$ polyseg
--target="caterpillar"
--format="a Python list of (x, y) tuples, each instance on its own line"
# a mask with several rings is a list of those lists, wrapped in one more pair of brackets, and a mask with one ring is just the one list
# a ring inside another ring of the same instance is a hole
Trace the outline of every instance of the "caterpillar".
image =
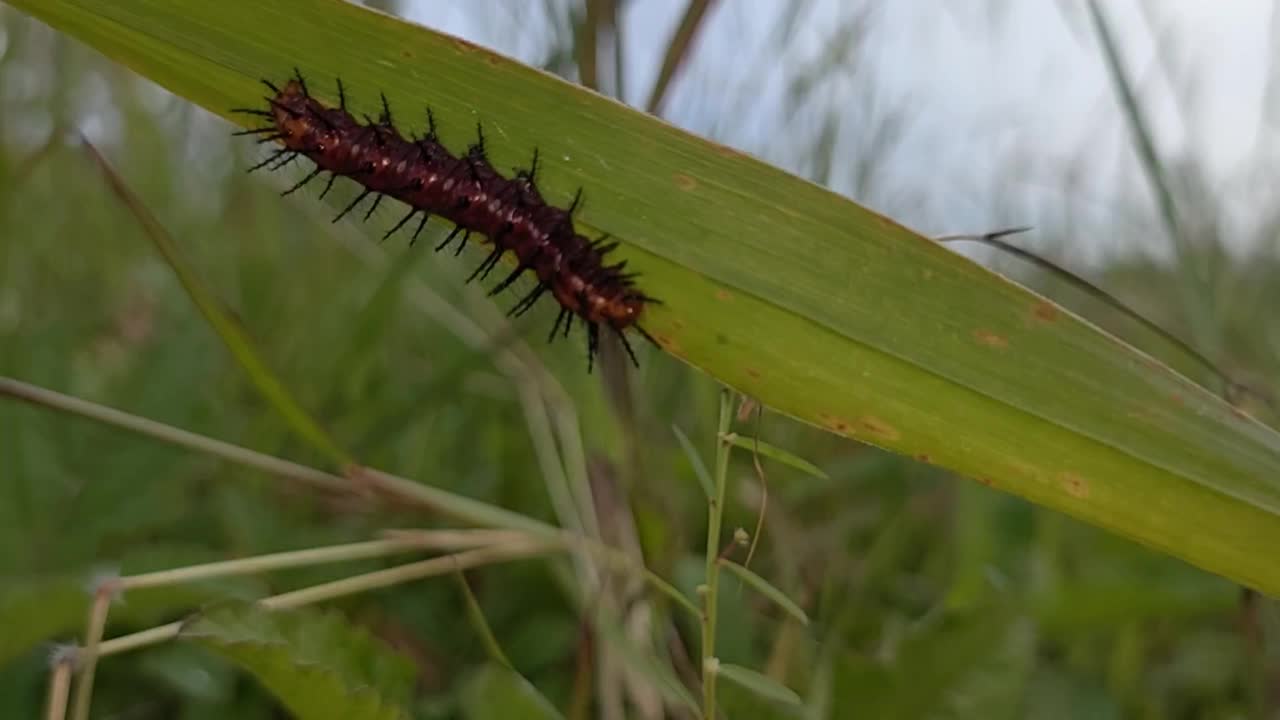
[(639, 363), (624, 331), (633, 329), (656, 346), (656, 340), (638, 324), (647, 304), (660, 302), (635, 287), (636, 273), (625, 271), (626, 261), (606, 265), (606, 256), (618, 246), (607, 238), (589, 239), (576, 232), (572, 218), (583, 197), (580, 187), (567, 209), (548, 204), (537, 187), (538, 153), (535, 147), (531, 165), (507, 179), (488, 161), (482, 125), (477, 122), (477, 138), (460, 157), (452, 154), (439, 140), (434, 116), (428, 108), (426, 135), (405, 139), (395, 125), (386, 95), (381, 95), (382, 111), (377, 120), (365, 115), (363, 123), (347, 111), (347, 96), (340, 78), (337, 82), (339, 106), (328, 106), (312, 96), (300, 70), (281, 87), (266, 79), (261, 81), (273, 94), (265, 98), (268, 108), (233, 108), (233, 112), (259, 117), (266, 124), (234, 134), (259, 136), (259, 143), (277, 142), (283, 146), (248, 170), (278, 170), (301, 155), (314, 162), (315, 168), (281, 195), (290, 195), (327, 171), (329, 179), (320, 197), (326, 196), (338, 176), (351, 178), (363, 189), (334, 219), (334, 223), (353, 211), (371, 194), (375, 198), (363, 217), (366, 221), (387, 196), (408, 206), (410, 210), (383, 236), (384, 240), (421, 215), (410, 242), (412, 246), (432, 215), (442, 217), (456, 226), (434, 250), (442, 251), (461, 235), (454, 254), (460, 254), (474, 233), (493, 248), (466, 280), (486, 279), (508, 251), (514, 254), (517, 267), (488, 292), (496, 296), (529, 270), (536, 276), (537, 284), (507, 314), (513, 318), (525, 314), (548, 291), (561, 307), (547, 340), (569, 335), (575, 316), (582, 319), (587, 329), (588, 373), (598, 352), (601, 325), (616, 333), (634, 366)]

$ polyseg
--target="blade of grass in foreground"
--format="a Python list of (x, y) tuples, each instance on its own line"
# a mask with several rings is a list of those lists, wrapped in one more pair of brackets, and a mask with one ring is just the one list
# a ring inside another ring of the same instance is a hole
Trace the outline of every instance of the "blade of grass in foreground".
[(228, 348), (235, 359), (264, 397), (299, 435), (339, 467), (351, 465), (355, 460), (340, 448), (320, 424), (295, 400), (275, 373), (271, 371), (260, 357), (249, 337), (184, 261), (172, 238), (94, 146), (82, 137), (81, 144), (102, 173), (112, 191), (133, 216), (173, 271), (194, 303)]
[(665, 302), (647, 312), (644, 323), (666, 351), (782, 412), (841, 434), (932, 462), (1096, 524), (1273, 594), (1280, 592), (1280, 571), (1269, 558), (1280, 534), (1280, 436), (1217, 398), (1069, 313), (881, 216), (801, 179), (475, 46), (338, 0), (116, 0), (8, 0), (214, 113), (261, 102), (259, 77), (281, 78), (299, 65), (317, 92), (334, 101), (333, 78), (343, 76), (355, 111), (375, 113), (378, 93), (385, 92), (402, 119), (433, 107), (445, 143), (459, 149), (472, 139), (475, 120), (483, 121), (496, 168), (524, 165), (536, 145), (545, 159), (540, 176), (548, 200), (565, 205), (579, 184), (587, 189), (580, 230), (609, 233), (624, 244), (618, 255), (642, 272), (641, 288)]

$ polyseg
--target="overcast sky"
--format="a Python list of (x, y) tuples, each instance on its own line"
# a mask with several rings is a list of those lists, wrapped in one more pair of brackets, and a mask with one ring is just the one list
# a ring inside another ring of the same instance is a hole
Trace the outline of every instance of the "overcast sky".
[[(933, 232), (964, 230), (1010, 221), (1036, 222), (1037, 208), (1061, 194), (1064, 174), (1075, 171), (1083, 188), (1071, 202), (1103, 207), (1117, 184), (1145, 192), (1123, 119), (1082, 0), (898, 0), (862, 3), (845, 0), (722, 0), (707, 21), (683, 81), (674, 87), (667, 117), (695, 131), (709, 133), (783, 165), (795, 148), (775, 154), (781, 92), (777, 63), (800, 63), (820, 49), (852, 7), (873, 7), (862, 53), (849, 75), (862, 77), (829, 89), (857, 121), (868, 105), (899, 108), (910, 114), (910, 127), (887, 162), (885, 186), (913, 188), (914, 193), (859, 198)], [(1163, 155), (1196, 157), (1215, 196), (1238, 184), (1273, 201), (1278, 188), (1255, 173), (1280, 158), (1262, 124), (1276, 3), (1271, 0), (1105, 0), (1102, 5), (1117, 33), (1124, 58), (1137, 81)], [(535, 63), (545, 58), (547, 33), (520, 20), (494, 21), (505, 0), (420, 0), (403, 4), (410, 18)], [(631, 0), (624, 18), (629, 103), (643, 104), (667, 41), (688, 0)], [(769, 38), (788, 13), (810, 4), (783, 56), (769, 46)], [(759, 94), (746, 103), (706, 95)], [(724, 127), (725, 109), (738, 106), (734, 127)], [(998, 187), (1007, 192), (996, 203), (983, 196)], [(836, 189), (852, 191), (834, 176)]]

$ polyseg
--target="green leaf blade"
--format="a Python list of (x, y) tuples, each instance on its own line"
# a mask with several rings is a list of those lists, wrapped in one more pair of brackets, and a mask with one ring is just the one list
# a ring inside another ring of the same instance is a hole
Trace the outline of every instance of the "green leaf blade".
[(829, 476), (819, 468), (808, 461), (780, 448), (751, 437), (744, 437), (736, 433), (729, 433), (723, 439), (737, 447), (764, 457), (772, 459), (818, 479), (828, 480)]
[(240, 666), (252, 674), (301, 720), (406, 720), (409, 716), (403, 705), (410, 689), (411, 669), (408, 664), (336, 613), (323, 614), (311, 611), (274, 612), (248, 605), (222, 608), (206, 614), (185, 625), (180, 637), (202, 646)]
[(789, 706), (801, 706), (803, 702), (799, 695), (789, 688), (761, 673), (738, 665), (724, 663), (718, 666), (717, 673), (719, 677), (728, 680), (763, 699)]
[(536, 145), (548, 159), (541, 177), (549, 201), (565, 205), (580, 184), (588, 194), (579, 229), (588, 234), (607, 232), (624, 244), (617, 254), (641, 273), (641, 288), (664, 302), (645, 311), (644, 326), (666, 351), (782, 413), (842, 435), (919, 458), (1097, 525), (1271, 594), (1280, 594), (1280, 572), (1269, 556), (1280, 540), (1280, 436), (1177, 374), (1070, 313), (903, 227), (823, 188), (465, 42), (336, 0), (207, 3), (194, 0), (15, 0), (10, 3), (101, 50), (214, 113), (260, 102), (259, 77), (281, 77), (299, 65), (322, 95), (339, 74), (353, 91), (354, 110), (376, 112), (377, 92), (385, 92), (404, 118), (415, 108), (435, 108), (445, 143), (456, 149), (470, 140), (476, 118), (487, 124), (495, 167), (521, 166)]
[(779, 589), (757, 574), (744, 566), (730, 560), (721, 560), (720, 565), (730, 571), (745, 583), (759, 592), (798, 621), (803, 625), (809, 625), (809, 618), (802, 608)]
[(461, 709), (466, 720), (503, 720), (507, 718), (528, 718), (532, 720), (563, 720), (563, 715), (524, 678), (510, 669), (490, 662), (469, 678), (462, 694)]

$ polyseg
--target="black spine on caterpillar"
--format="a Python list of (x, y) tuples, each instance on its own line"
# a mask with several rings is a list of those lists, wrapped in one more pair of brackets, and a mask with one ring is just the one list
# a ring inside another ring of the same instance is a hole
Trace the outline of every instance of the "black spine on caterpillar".
[(442, 250), (457, 241), (455, 254), (460, 253), (474, 233), (493, 248), (467, 280), (486, 279), (508, 251), (514, 254), (517, 266), (493, 288), (490, 294), (500, 293), (528, 271), (534, 274), (538, 282), (508, 313), (513, 316), (524, 314), (548, 291), (561, 308), (548, 339), (569, 334), (575, 316), (586, 323), (589, 373), (599, 349), (599, 330), (602, 325), (616, 333), (632, 362), (639, 364), (624, 331), (631, 328), (656, 345), (656, 341), (638, 324), (647, 303), (658, 301), (635, 288), (635, 274), (625, 272), (625, 263), (606, 264), (606, 256), (617, 245), (586, 238), (575, 231), (572, 216), (580, 201), (581, 189), (567, 209), (547, 204), (536, 186), (538, 155), (535, 149), (530, 167), (506, 179), (487, 159), (482, 129), (477, 125), (477, 141), (457, 157), (439, 142), (430, 110), (426, 136), (407, 140), (397, 130), (385, 95), (380, 118), (359, 120), (347, 111), (345, 87), (338, 81), (339, 107), (328, 106), (311, 96), (300, 72), (282, 87), (263, 81), (272, 92), (267, 109), (237, 109), (265, 120), (268, 125), (236, 134), (261, 135), (260, 142), (278, 141), (283, 147), (249, 170), (280, 168), (300, 155), (314, 161), (316, 168), (282, 194), (291, 194), (325, 172), (332, 174), (321, 196), (327, 193), (338, 175), (360, 183), (363, 191), (335, 218), (335, 222), (357, 208), (371, 194), (375, 198), (363, 217), (368, 218), (385, 197), (408, 204), (410, 210), (384, 235), (385, 239), (421, 215), (410, 244), (414, 243), (432, 215), (454, 222), (455, 228), (435, 250)]

